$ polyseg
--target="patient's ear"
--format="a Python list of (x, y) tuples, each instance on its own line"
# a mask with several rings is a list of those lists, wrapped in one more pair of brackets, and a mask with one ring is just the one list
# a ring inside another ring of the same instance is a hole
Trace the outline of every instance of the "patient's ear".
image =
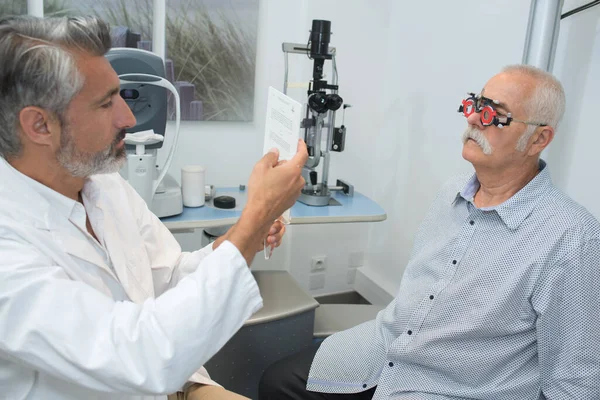
[(532, 156), (540, 154), (552, 141), (554, 137), (554, 129), (549, 126), (542, 126), (536, 129), (539, 131), (533, 134), (531, 139), (531, 146), (529, 150), (529, 155)]
[(19, 114), (19, 124), (23, 139), (43, 146), (52, 146), (52, 145), (56, 139), (56, 132), (59, 126), (54, 116), (41, 108), (33, 106), (29, 106), (22, 109)]

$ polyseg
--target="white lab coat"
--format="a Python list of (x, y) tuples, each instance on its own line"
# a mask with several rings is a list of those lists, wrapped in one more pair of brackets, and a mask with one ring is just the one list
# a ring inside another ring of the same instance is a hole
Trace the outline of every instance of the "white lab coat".
[[(244, 259), (232, 243), (226, 241), (214, 252), (209, 247), (193, 253), (183, 253), (172, 235), (148, 209), (136, 192), (117, 174), (95, 176), (87, 181), (82, 191), (85, 207), (20, 174), (0, 157), (0, 399), (112, 399), (165, 399), (164, 395), (179, 390), (187, 380), (215, 385), (203, 368), (194, 372), (221, 348), (252, 314), (263, 306), (257, 285)], [(94, 241), (85, 228), (86, 211), (100, 243)]]

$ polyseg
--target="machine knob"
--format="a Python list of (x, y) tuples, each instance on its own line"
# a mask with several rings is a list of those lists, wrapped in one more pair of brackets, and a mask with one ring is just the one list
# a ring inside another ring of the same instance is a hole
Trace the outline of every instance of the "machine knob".
[(317, 172), (315, 171), (310, 171), (309, 175), (310, 181), (312, 185), (316, 185), (317, 183)]

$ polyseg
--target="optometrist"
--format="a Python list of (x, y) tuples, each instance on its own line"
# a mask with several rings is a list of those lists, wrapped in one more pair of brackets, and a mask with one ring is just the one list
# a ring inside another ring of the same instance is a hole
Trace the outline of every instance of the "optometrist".
[(289, 163), (277, 165), (278, 153), (270, 152), (257, 163), (249, 178), (247, 204), (238, 222), (214, 244), (191, 253), (181, 251), (179, 244), (130, 185), (116, 173), (125, 161), (124, 130), (137, 122), (119, 93), (119, 79), (104, 55), (110, 47), (109, 26), (96, 18), (55, 18), (11, 17), (0, 19), (0, 265), (0, 399), (37, 400), (166, 399), (168, 394), (185, 390), (186, 399), (241, 399), (212, 381), (203, 366), (263, 304), (256, 282), (248, 268), (256, 252), (262, 250), (265, 237), (269, 245), (278, 246), (284, 231), (282, 224), (272, 222), (294, 203), (304, 185), (299, 166), (307, 160), (306, 145), (299, 141), (297, 154)]
[(259, 389), (259, 400), (370, 399), (421, 400), (506, 399), (535, 400), (600, 399), (600, 224), (590, 213), (556, 188), (551, 181), (549, 167), (539, 156), (551, 142), (566, 105), (562, 85), (551, 75), (534, 67), (518, 65), (508, 67), (490, 79), (479, 94), (469, 94), (458, 109), (469, 124), (463, 135), (463, 157), (474, 166), (474, 174), (451, 179), (439, 192), (416, 235), (412, 252), (395, 299), (373, 320), (330, 336), (322, 344), (273, 364), (264, 374)]

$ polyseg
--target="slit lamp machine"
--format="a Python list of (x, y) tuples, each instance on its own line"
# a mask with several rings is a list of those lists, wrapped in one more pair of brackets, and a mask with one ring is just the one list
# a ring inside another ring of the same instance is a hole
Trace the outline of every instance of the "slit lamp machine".
[[(338, 179), (333, 187), (328, 186), (331, 152), (343, 152), (345, 145), (346, 128), (343, 124), (339, 127), (335, 127), (336, 111), (340, 109), (344, 110), (351, 106), (344, 103), (342, 98), (338, 93), (338, 75), (336, 63), (336, 49), (329, 46), (331, 34), (331, 22), (324, 20), (313, 20), (309, 39), (307, 44), (283, 43), (282, 47), (284, 54), (285, 68), (283, 93), (287, 95), (288, 87), (288, 54), (302, 54), (313, 60), (313, 70), (312, 79), (309, 83), (306, 104), (306, 114), (301, 126), (304, 131), (304, 139), (307, 145), (309, 157), (303, 168), (303, 176), (307, 182), (298, 200), (303, 203), (313, 206), (335, 205), (335, 200), (331, 198), (331, 191), (340, 191), (349, 196), (354, 196), (354, 187), (345, 181)], [(324, 65), (327, 60), (331, 60), (332, 68), (332, 82), (328, 83), (324, 78)], [(320, 163), (323, 158), (320, 180), (318, 174), (317, 167)]]

